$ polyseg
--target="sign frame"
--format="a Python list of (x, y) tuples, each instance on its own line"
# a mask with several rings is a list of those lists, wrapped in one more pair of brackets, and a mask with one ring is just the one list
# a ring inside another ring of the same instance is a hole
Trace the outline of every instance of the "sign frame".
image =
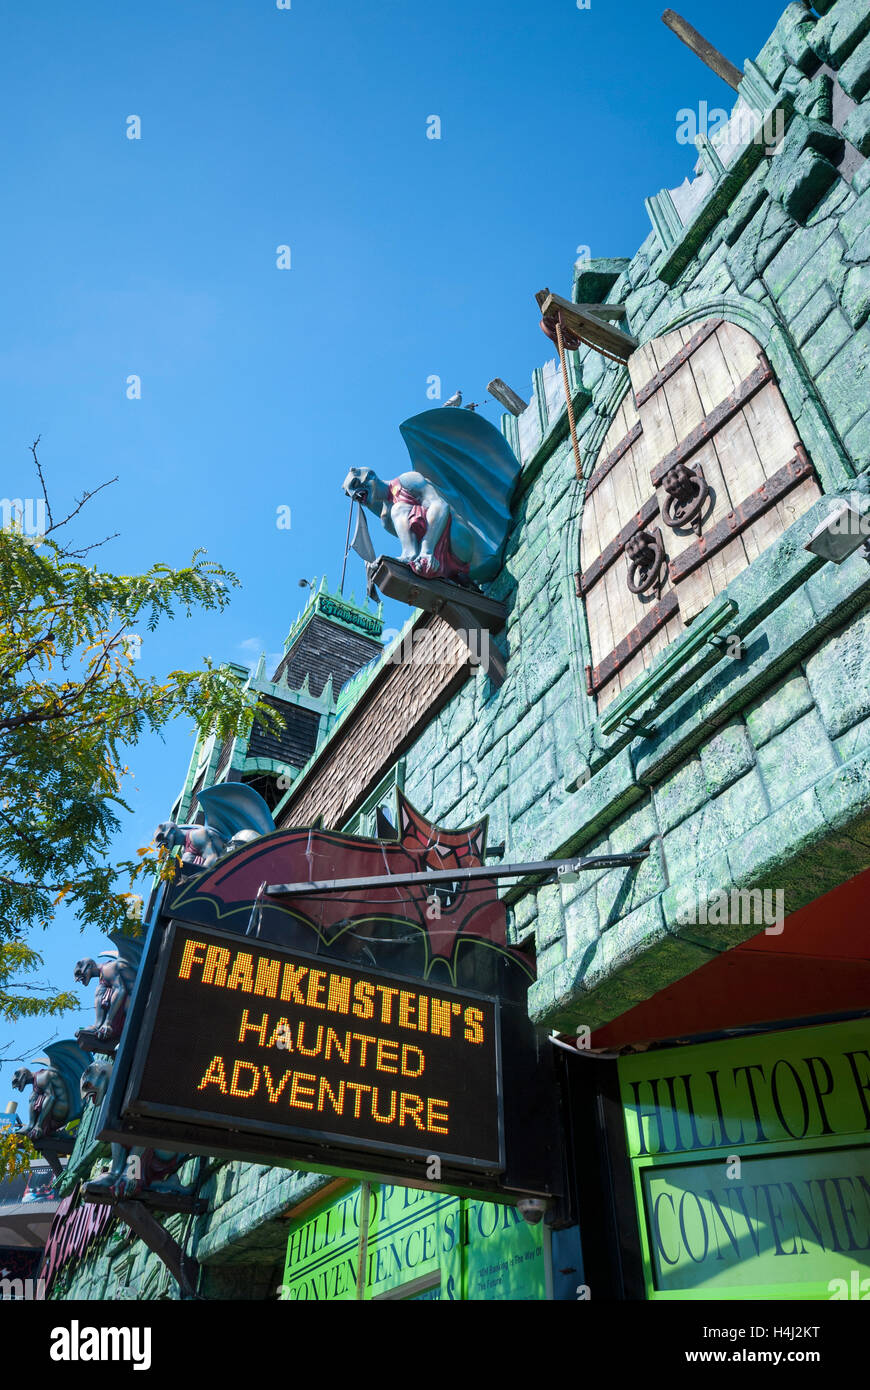
[[(713, 1063), (726, 1069), (752, 1048), (761, 1050), (755, 1054), (768, 1061), (768, 1052), (781, 1051), (786, 1062), (803, 1050), (816, 1050), (826, 1059), (825, 1047), (835, 1047), (870, 1022), (867, 1013), (856, 1013), (824, 1023), (808, 1022), (792, 1028), (763, 1029), (622, 1057), (617, 1065), (626, 1153), (630, 1166), (635, 1218), (642, 1260), (644, 1297), (649, 1301), (706, 1301), (710, 1302), (776, 1300), (791, 1302), (829, 1300), (831, 1283), (843, 1277), (843, 1270), (820, 1268), (820, 1255), (807, 1268), (807, 1279), (785, 1281), (701, 1282), (694, 1286), (664, 1287), (657, 1271), (649, 1184), (657, 1170), (691, 1172), (697, 1167), (720, 1167), (736, 1154), (743, 1163), (761, 1159), (789, 1161), (814, 1158), (827, 1154), (870, 1153), (870, 1135), (866, 1129), (838, 1128), (804, 1137), (780, 1137), (757, 1142), (733, 1139), (692, 1149), (681, 1146), (662, 1152), (635, 1151), (641, 1131), (628, 1114), (635, 1106), (627, 1099), (629, 1084), (646, 1080), (642, 1073), (654, 1064), (654, 1072), (666, 1073), (673, 1066), (676, 1078), (694, 1060), (699, 1069)], [(869, 1257), (861, 1264), (862, 1251), (849, 1251), (849, 1258), (861, 1277), (870, 1272)], [(718, 1114), (722, 1124), (735, 1118), (725, 1105)], [(759, 1115), (742, 1112), (747, 1121), (759, 1123)], [(832, 1093), (830, 1089), (820, 1094), (828, 1102)], [(828, 1125), (830, 1102), (822, 1117)], [(683, 1119), (687, 1113), (684, 1108), (679, 1113)]]
[[(260, 941), (214, 926), (173, 916), (168, 923), (157, 923), (150, 932), (125, 1032), (104, 1104), (99, 1136), (104, 1142), (148, 1145), (182, 1152), (290, 1167), (373, 1180), (401, 1178), (420, 1187), (512, 1201), (512, 1190), (499, 1182), (507, 1176), (503, 1031), (506, 1002), (499, 997), (428, 982), (376, 967), (371, 972), (324, 953), (315, 955), (272, 941)], [(493, 1008), (494, 1077), (498, 1155), (489, 1160), (441, 1152), (432, 1134), (427, 1147), (343, 1136), (264, 1121), (250, 1120), (137, 1099), (169, 969), (169, 964), (178, 929), (194, 932), (235, 947), (254, 946), (322, 967), (327, 964), (362, 976), (369, 974), (472, 1003), (479, 1001)], [(426, 1161), (435, 1152), (441, 1161), (443, 1175), (438, 1182), (424, 1180)]]

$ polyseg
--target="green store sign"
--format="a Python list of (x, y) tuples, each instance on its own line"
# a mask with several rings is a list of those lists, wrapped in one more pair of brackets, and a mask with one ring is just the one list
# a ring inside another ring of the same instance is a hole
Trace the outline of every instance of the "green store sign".
[[(368, 1197), (368, 1234), (364, 1243), (360, 1224), (367, 1203), (362, 1186), (353, 1188), (290, 1227), (281, 1298), (288, 1301), (344, 1301), (358, 1299), (531, 1300), (548, 1298), (548, 1232), (542, 1225), (528, 1226), (516, 1208), (386, 1184), (371, 1186)], [(361, 1256), (365, 1270), (364, 1284), (358, 1285)]]
[(729, 1042), (660, 1050), (620, 1059), (619, 1075), (649, 1298), (825, 1299), (863, 1297), (870, 1280), (870, 1024), (862, 1021), (760, 1035)]

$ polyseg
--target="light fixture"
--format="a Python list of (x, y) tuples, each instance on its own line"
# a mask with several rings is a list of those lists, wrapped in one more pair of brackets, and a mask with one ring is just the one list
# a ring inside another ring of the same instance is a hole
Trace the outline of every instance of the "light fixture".
[(845, 500), (828, 515), (812, 534), (805, 544), (804, 548), (824, 560), (840, 565), (855, 551), (863, 545), (865, 559), (870, 563), (870, 514), (863, 515), (850, 501)]

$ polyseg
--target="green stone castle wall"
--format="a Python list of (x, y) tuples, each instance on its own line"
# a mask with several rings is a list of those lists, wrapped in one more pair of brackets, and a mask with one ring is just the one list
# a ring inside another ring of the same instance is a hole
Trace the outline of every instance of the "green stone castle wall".
[[(643, 867), (584, 876), (574, 885), (511, 893), (514, 939), (534, 937), (539, 968), (529, 1005), (537, 1022), (566, 1029), (604, 1023), (758, 930), (757, 925), (683, 925), (678, 919), (681, 894), (758, 886), (784, 888), (789, 913), (867, 867), (870, 855), (870, 568), (857, 553), (840, 567), (822, 563), (802, 547), (831, 505), (823, 499), (729, 585), (747, 655), (741, 664), (705, 647), (662, 694), (653, 740), (603, 734), (583, 677), (590, 650), (582, 607), (574, 592), (582, 511), (557, 372), (550, 363), (536, 373), (533, 406), (508, 433), (523, 459), (523, 481), (504, 573), (488, 590), (510, 606), (507, 629), (499, 641), (508, 657), (506, 682), (497, 693), (480, 673), (448, 704), (406, 755), (405, 790), (420, 812), (451, 828), (489, 816), (491, 842), (505, 841), (508, 861), (654, 845)], [(818, 0), (819, 19), (791, 3), (747, 76), (747, 92), (788, 107), (786, 139), (772, 158), (752, 148), (714, 186), (687, 226), (668, 233), (655, 198), (650, 211), (659, 224), (631, 261), (592, 262), (578, 273), (575, 298), (626, 303), (630, 332), (642, 343), (686, 323), (721, 315), (752, 333), (766, 353), (826, 494), (845, 493), (870, 480), (870, 161), (870, 11), (865, 0)], [(211, 1297), (265, 1298), (281, 1284), (287, 1211), (327, 1185), (322, 1177), (232, 1162), (206, 1172), (202, 1189), (214, 1208), (202, 1218), (170, 1217), (166, 1224), (204, 1266), (202, 1292)], [(135, 1287), (139, 1298), (179, 1296), (160, 1262), (120, 1227), (63, 1276), (54, 1297), (112, 1297), (119, 1284)], [(583, 349), (570, 357), (581, 450), (590, 467), (628, 384), (627, 370)], [(83, 1131), (71, 1167), (89, 1172), (99, 1152)], [(836, 171), (846, 136), (849, 179)]]

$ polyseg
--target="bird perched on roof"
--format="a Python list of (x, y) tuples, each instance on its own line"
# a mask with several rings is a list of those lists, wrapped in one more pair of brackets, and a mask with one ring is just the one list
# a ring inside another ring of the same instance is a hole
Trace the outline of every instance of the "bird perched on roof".
[(456, 393), (443, 403), (444, 407), (459, 407), (462, 402), (462, 395), (461, 391), (457, 391)]

